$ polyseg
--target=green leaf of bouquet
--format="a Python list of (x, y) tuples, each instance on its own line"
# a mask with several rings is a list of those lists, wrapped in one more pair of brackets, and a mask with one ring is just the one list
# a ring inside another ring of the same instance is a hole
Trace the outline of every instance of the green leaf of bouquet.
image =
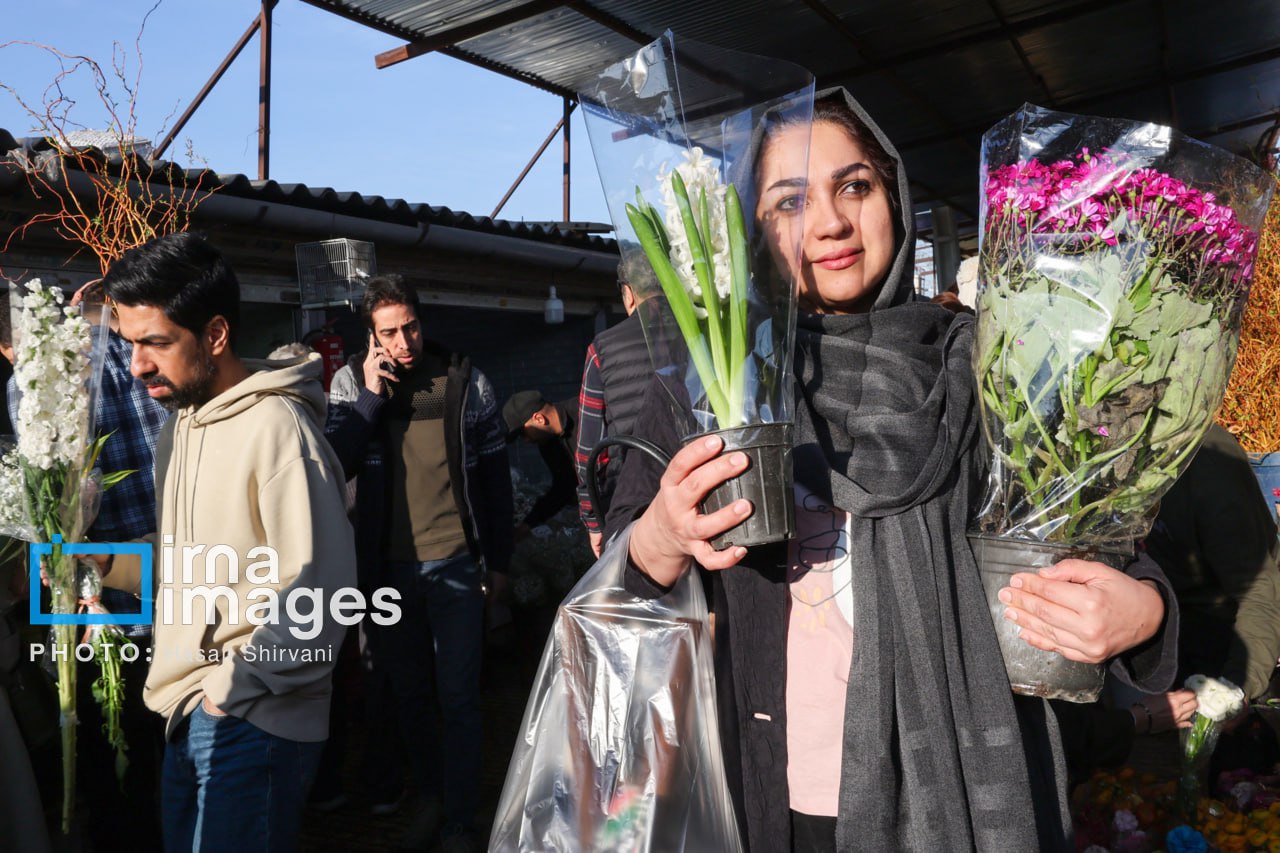
[(104, 491), (116, 485), (131, 475), (137, 472), (137, 469), (130, 469), (104, 474), (101, 480), (102, 486)]
[(1171, 363), (1178, 351), (1178, 336), (1153, 335), (1147, 342), (1150, 352), (1147, 360), (1142, 369), (1142, 382), (1151, 384), (1168, 375)]
[(1206, 303), (1199, 303), (1179, 291), (1173, 291), (1163, 295), (1161, 300), (1160, 323), (1160, 334), (1175, 335), (1185, 330), (1204, 325), (1213, 314), (1213, 305)]
[(1214, 381), (1221, 368), (1221, 354), (1216, 352), (1216, 323), (1206, 326), (1185, 330), (1172, 341), (1177, 357), (1170, 360), (1166, 376), (1170, 382), (1158, 404), (1161, 416), (1156, 419), (1149, 443), (1156, 444), (1168, 441), (1177, 434), (1184, 432), (1193, 421), (1207, 416), (1209, 405), (1206, 392), (1220, 383)]

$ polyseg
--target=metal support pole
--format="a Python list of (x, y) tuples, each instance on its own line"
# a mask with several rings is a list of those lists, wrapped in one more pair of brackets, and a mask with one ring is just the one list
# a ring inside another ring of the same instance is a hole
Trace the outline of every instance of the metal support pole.
[(934, 255), (934, 263), (936, 294), (955, 289), (956, 275), (960, 262), (960, 254), (958, 236), (953, 209), (947, 206), (934, 206), (932, 210)]
[(264, 181), (269, 178), (270, 99), (271, 89), (271, 21), (272, 9), (278, 0), (263, 0), (260, 16), (261, 27), (260, 54), (259, 122), (258, 167), (258, 179)]
[(561, 122), (563, 130), (563, 220), (566, 224), (571, 221), (570, 210), (571, 164), (570, 129), (571, 125), (570, 118), (574, 105), (566, 96), (563, 100), (563, 116)]
[(153, 159), (159, 159), (183, 128), (259, 28), (263, 19), (259, 14), (253, 21), (196, 96), (152, 154)]
[(514, 193), (553, 140), (560, 131), (562, 126), (567, 125), (568, 112), (556, 124), (529, 161), (498, 204), (490, 214), (490, 218), (496, 218), (507, 202)]

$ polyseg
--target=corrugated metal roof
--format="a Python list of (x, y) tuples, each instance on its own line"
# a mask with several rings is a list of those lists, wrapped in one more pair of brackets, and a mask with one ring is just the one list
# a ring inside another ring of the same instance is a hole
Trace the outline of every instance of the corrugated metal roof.
[[(946, 199), (961, 210), (976, 210), (977, 152), (982, 131), (1026, 101), (1076, 112), (1158, 121), (1238, 151), (1248, 150), (1280, 115), (1280, 1), (1265, 0), (985, 0), (570, 0), (513, 23), (511, 14), (530, 0), (305, 0), (407, 39), (426, 39), (470, 27), (447, 52), (571, 97), (601, 69), (670, 28), (681, 36), (727, 48), (787, 59), (813, 70), (820, 86), (845, 85), (860, 99), (902, 151), (920, 204)], [(504, 13), (509, 19), (489, 33), (477, 34), (485, 18)]]
[[(183, 169), (170, 161), (151, 161), (150, 168), (157, 176), (175, 173), (179, 185), (198, 186), (221, 195), (274, 203), (402, 225), (441, 225), (600, 252), (616, 252), (616, 245), (612, 239), (561, 228), (551, 223), (528, 223), (478, 216), (449, 208), (324, 187), (312, 187), (304, 184), (253, 180), (247, 175)], [(18, 139), (0, 127), (0, 165), (13, 160), (54, 156), (45, 139)]]

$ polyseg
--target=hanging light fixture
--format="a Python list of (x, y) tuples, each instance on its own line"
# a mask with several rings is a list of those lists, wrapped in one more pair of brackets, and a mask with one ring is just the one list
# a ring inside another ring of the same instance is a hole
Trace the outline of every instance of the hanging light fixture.
[(564, 304), (562, 300), (557, 297), (555, 286), (550, 286), (550, 294), (544, 305), (544, 321), (548, 324), (559, 324), (564, 322)]

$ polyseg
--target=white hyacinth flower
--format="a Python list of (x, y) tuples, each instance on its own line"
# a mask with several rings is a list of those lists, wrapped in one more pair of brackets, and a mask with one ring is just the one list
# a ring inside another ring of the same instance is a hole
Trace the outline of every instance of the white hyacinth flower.
[[(698, 216), (700, 197), (706, 192), (711, 230), (710, 253), (714, 269), (714, 283), (720, 302), (728, 301), (731, 289), (730, 251), (725, 208), (726, 185), (721, 182), (719, 168), (716, 161), (706, 156), (699, 146), (683, 151), (684, 161), (675, 167), (685, 184), (694, 216)], [(665, 227), (671, 246), (670, 256), (673, 267), (696, 304), (702, 304), (702, 293), (695, 275), (691, 250), (670, 176), (672, 171), (664, 164), (658, 175), (664, 212)]]

